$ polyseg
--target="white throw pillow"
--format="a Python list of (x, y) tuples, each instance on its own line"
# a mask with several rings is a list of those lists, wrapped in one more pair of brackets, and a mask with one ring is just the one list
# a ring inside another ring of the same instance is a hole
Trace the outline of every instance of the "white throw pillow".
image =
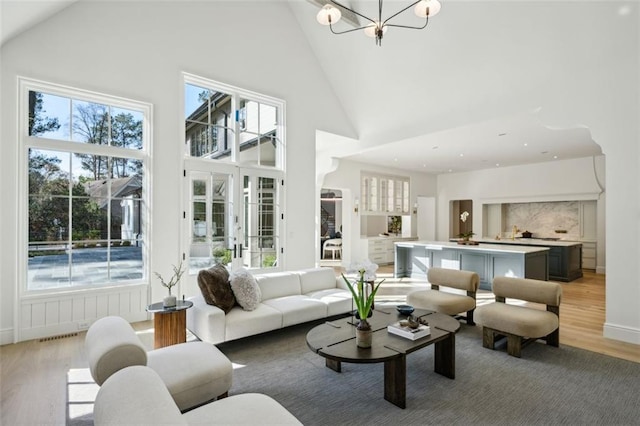
[(259, 306), (261, 299), (261, 291), (253, 275), (243, 268), (241, 268), (230, 275), (230, 286), (239, 305), (245, 310), (250, 311), (254, 310)]

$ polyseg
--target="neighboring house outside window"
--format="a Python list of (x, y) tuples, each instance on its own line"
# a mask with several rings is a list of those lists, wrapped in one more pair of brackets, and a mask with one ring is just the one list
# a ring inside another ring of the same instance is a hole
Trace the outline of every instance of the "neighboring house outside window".
[(149, 156), (150, 105), (47, 83), (20, 79), (21, 111), (20, 129), (23, 165), (28, 175), (28, 186), (21, 191), (28, 219), (22, 226), (26, 228), (20, 235), (28, 235), (22, 246), (26, 253), (26, 291), (55, 292), (61, 290), (102, 287), (111, 285), (140, 284), (147, 276), (146, 246), (148, 219), (146, 202)]
[(186, 242), (185, 257), (189, 259), (189, 274), (194, 277), (199, 270), (221, 261), (230, 269), (242, 267), (253, 269), (269, 269), (283, 266), (280, 258), (284, 251), (281, 241), (284, 234), (285, 157), (285, 103), (280, 100), (185, 73), (184, 91), (185, 95), (185, 193), (190, 197), (186, 201), (184, 216), (188, 223), (185, 229)]

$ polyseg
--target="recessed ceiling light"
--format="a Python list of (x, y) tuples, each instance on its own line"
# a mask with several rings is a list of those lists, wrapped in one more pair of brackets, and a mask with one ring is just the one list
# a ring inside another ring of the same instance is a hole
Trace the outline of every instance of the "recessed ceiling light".
[(423, 164), (423, 167), (426, 168), (426, 164)]
[(554, 155), (553, 158), (556, 159), (559, 157), (556, 155)]
[(394, 162), (397, 162), (399, 160), (396, 158), (394, 158)]
[(458, 156), (462, 157), (465, 155), (462, 153)]
[(499, 167), (501, 165), (498, 163), (496, 163), (496, 167)]
[(451, 173), (451, 172), (454, 170), (450, 169), (447, 171)]
[(527, 145), (528, 147), (528, 143), (527, 143), (522, 144), (526, 147)]

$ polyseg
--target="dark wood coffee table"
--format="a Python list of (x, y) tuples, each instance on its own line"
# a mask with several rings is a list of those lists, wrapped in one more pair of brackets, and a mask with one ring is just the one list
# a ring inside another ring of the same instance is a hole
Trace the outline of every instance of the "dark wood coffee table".
[(384, 363), (384, 398), (402, 409), (406, 407), (406, 355), (428, 346), (434, 343), (434, 371), (451, 379), (455, 379), (455, 333), (460, 329), (460, 323), (455, 319), (446, 315), (424, 310), (415, 310), (414, 315), (428, 320), (432, 332), (429, 336), (415, 340), (408, 339), (388, 333), (386, 326), (407, 317), (401, 315), (394, 309), (376, 309), (369, 321), (374, 331), (371, 348), (364, 349), (356, 346), (355, 339), (355, 325), (357, 320), (353, 317), (349, 317), (324, 323), (315, 327), (309, 331), (306, 337), (307, 344), (311, 350), (326, 359), (326, 366), (337, 372), (341, 372), (341, 363)]

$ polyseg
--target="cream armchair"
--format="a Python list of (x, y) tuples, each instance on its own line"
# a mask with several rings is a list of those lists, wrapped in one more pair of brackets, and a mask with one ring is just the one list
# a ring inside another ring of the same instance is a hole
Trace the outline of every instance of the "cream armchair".
[[(483, 326), (483, 347), (493, 349), (497, 338), (507, 337), (507, 354), (517, 357), (521, 356), (522, 347), (538, 339), (544, 339), (548, 345), (559, 347), (559, 313), (562, 291), (561, 285), (557, 283), (530, 279), (505, 277), (495, 277), (492, 288), (496, 302), (482, 306), (477, 309), (477, 322)], [(506, 304), (506, 298), (510, 298), (547, 305), (545, 310), (522, 306)]]
[(153, 369), (161, 378), (180, 410), (185, 410), (212, 400), (226, 396), (231, 386), (233, 369), (230, 360), (213, 345), (202, 342), (189, 342), (153, 350), (148, 352), (129, 323), (121, 317), (112, 316), (99, 319), (90, 327), (85, 338), (85, 348), (91, 374), (97, 384), (102, 385), (115, 373), (129, 366), (144, 365)]
[[(466, 311), (466, 322), (470, 325), (475, 325), (474, 318), (474, 311), (476, 307), (476, 295), (479, 284), (479, 277), (477, 273), (469, 271), (439, 268), (428, 268), (428, 280), (431, 285), (431, 290), (418, 290), (407, 295), (407, 303), (417, 308), (430, 310), (448, 315), (457, 315)], [(459, 290), (463, 290), (467, 294), (460, 294), (449, 292), (441, 291), (439, 287), (447, 287)]]
[(297, 419), (275, 400), (266, 395), (254, 393), (235, 395), (200, 406), (184, 413), (180, 412), (163, 381), (155, 371), (145, 366), (131, 366), (117, 372), (108, 378), (98, 392), (94, 406), (94, 425), (99, 426), (144, 425), (183, 425), (198, 424), (221, 425), (268, 425), (302, 425)]

